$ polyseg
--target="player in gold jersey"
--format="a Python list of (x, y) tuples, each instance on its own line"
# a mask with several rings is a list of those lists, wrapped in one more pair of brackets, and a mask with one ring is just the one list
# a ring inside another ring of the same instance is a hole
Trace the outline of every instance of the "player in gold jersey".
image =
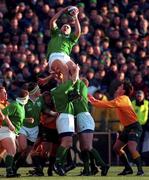
[(141, 158), (139, 153), (137, 149), (138, 144), (142, 133), (142, 129), (140, 125), (137, 120), (137, 116), (135, 112), (134, 111), (132, 104), (129, 98), (133, 90), (133, 88), (130, 82), (126, 81), (124, 81), (117, 89), (115, 93), (115, 99), (114, 99), (110, 101), (101, 101), (96, 99), (92, 96), (89, 95), (89, 100), (92, 105), (96, 107), (103, 108), (115, 108), (117, 114), (119, 118), (121, 123), (124, 127), (124, 130), (121, 132), (114, 145), (114, 149), (116, 153), (120, 156), (120, 159), (125, 166), (124, 170), (120, 173), (117, 175), (122, 175), (133, 174), (133, 171), (130, 165), (126, 154), (123, 149), (127, 144), (128, 150), (129, 150), (133, 160), (136, 165), (138, 169), (137, 175), (139, 175), (139, 176), (144, 174), (142, 167)]

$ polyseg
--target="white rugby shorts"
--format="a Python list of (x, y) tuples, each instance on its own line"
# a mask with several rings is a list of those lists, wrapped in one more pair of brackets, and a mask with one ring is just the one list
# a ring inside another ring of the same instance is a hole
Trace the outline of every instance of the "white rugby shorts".
[(32, 128), (27, 128), (29, 127), (22, 126), (22, 127), (19, 132), (19, 134), (22, 134), (26, 136), (26, 138), (32, 142), (34, 142), (38, 139), (37, 138), (39, 132), (39, 128), (40, 127), (36, 126)]
[(77, 132), (79, 133), (86, 130), (93, 130), (93, 132), (95, 128), (95, 124), (94, 120), (89, 112), (82, 112), (78, 114), (77, 114), (76, 118), (77, 126)]
[(15, 140), (16, 139), (16, 135), (15, 132), (11, 131), (8, 127), (4, 126), (3, 125), (0, 129), (0, 140), (2, 140), (6, 138), (11, 138)]
[(71, 114), (61, 113), (58, 118), (57, 117), (56, 123), (58, 134), (69, 132), (75, 132), (74, 117), (75, 116)]
[(65, 64), (70, 61), (70, 58), (67, 54), (63, 53), (55, 52), (57, 53), (53, 53), (50, 55), (48, 61), (50, 71), (51, 69), (52, 63), (56, 60), (58, 60)]

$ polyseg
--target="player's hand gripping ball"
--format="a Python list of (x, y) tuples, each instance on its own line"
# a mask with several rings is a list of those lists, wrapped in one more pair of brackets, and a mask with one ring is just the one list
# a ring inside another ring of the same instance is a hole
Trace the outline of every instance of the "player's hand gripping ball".
[(67, 11), (68, 15), (72, 17), (76, 17), (79, 12), (78, 8), (75, 6), (70, 6)]

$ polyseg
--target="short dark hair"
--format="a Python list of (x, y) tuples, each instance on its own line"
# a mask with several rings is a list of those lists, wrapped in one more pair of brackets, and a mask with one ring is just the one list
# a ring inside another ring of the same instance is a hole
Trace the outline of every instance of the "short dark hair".
[(38, 84), (35, 82), (30, 82), (28, 85), (28, 90), (29, 92), (33, 90)]
[(23, 89), (21, 89), (18, 94), (19, 99), (20, 98), (23, 98), (27, 96), (28, 94), (29, 96), (29, 92)]
[(52, 97), (51, 96), (51, 93), (48, 91), (44, 91), (42, 95), (44, 98), (48, 96)]
[(125, 80), (122, 84), (123, 84), (123, 88), (125, 91), (125, 95), (130, 96), (131, 96), (131, 95), (133, 92), (133, 87), (130, 81), (129, 80)]

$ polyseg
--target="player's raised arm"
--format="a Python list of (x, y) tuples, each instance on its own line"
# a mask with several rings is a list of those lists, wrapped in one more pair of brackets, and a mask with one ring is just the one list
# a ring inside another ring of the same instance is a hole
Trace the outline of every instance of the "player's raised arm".
[(75, 32), (74, 33), (77, 38), (79, 38), (81, 34), (81, 28), (80, 23), (78, 18), (79, 10), (78, 10), (75, 15)]
[(54, 15), (50, 21), (50, 30), (56, 27), (57, 25), (57, 23), (56, 23), (59, 17), (66, 11), (68, 7), (64, 8), (63, 8)]

